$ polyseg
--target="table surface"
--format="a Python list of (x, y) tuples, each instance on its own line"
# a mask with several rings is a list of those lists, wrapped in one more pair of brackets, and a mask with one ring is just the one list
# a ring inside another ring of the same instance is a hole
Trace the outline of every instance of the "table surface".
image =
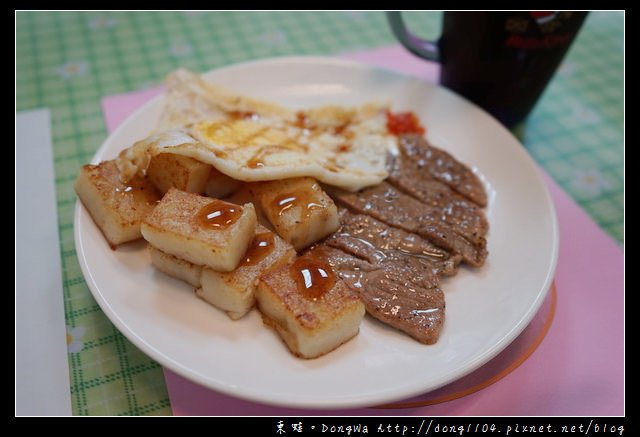
[[(136, 91), (159, 85), (168, 72), (180, 66), (201, 72), (247, 60), (288, 55), (338, 55), (397, 44), (381, 11), (303, 11), (297, 12), (239, 11), (148, 12), (112, 11), (17, 11), (15, 15), (16, 33), (16, 112), (45, 107), (50, 111), (57, 212), (69, 364), (71, 406), (74, 415), (171, 415), (171, 405), (161, 366), (137, 349), (111, 324), (93, 298), (85, 282), (76, 257), (73, 230), (73, 214), (76, 201), (73, 183), (81, 166), (88, 163), (108, 135), (100, 101), (105, 96)], [(624, 244), (624, 12), (615, 11), (591, 12), (566, 58), (522, 130), (514, 131), (532, 157), (621, 249)], [(422, 26), (422, 35), (436, 38), (440, 29), (441, 12), (422, 11), (406, 14), (410, 27)]]

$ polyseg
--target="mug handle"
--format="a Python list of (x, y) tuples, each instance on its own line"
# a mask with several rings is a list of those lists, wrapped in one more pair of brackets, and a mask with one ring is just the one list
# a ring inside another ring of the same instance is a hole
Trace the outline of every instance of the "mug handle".
[(386, 13), (389, 24), (394, 34), (401, 44), (412, 53), (422, 58), (438, 62), (440, 61), (440, 52), (437, 43), (414, 36), (406, 27), (401, 15), (401, 11), (388, 11)]

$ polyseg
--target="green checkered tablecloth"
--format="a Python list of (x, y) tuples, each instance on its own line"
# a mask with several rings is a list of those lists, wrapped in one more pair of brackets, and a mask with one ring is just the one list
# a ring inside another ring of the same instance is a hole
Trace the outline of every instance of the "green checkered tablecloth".
[[(88, 162), (107, 136), (100, 100), (103, 96), (139, 90), (158, 84), (170, 70), (183, 66), (199, 72), (250, 59), (299, 54), (333, 55), (395, 44), (383, 11), (218, 12), (212, 11), (179, 12), (81, 11), (16, 12), (16, 111), (45, 107), (51, 111), (53, 149), (71, 385), (70, 391), (74, 415), (171, 415), (170, 403), (160, 366), (132, 345), (103, 314), (86, 285), (76, 257), (73, 233), (73, 214), (76, 198), (72, 184), (81, 166)], [(523, 130), (516, 133), (532, 156), (614, 241), (624, 245), (624, 12), (592, 12), (563, 64)], [(417, 12), (406, 15), (411, 27), (420, 26), (426, 36), (436, 37), (440, 31), (440, 12)]]

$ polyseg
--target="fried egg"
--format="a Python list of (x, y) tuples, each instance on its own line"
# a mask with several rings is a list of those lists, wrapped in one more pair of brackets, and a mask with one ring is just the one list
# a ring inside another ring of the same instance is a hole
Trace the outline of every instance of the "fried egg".
[(157, 125), (149, 137), (142, 140), (122, 152), (118, 158), (120, 169), (125, 178), (145, 169), (151, 156), (160, 153), (172, 153), (188, 156), (211, 165), (232, 178), (243, 181), (261, 181), (306, 176), (314, 177), (321, 182), (353, 191), (379, 183), (387, 177), (387, 157), (397, 149), (396, 137), (388, 132), (386, 124), (387, 105), (379, 102), (370, 102), (357, 106), (326, 105), (302, 109), (288, 108), (275, 103), (240, 94), (206, 82), (199, 75), (180, 68), (168, 76), (164, 108)]

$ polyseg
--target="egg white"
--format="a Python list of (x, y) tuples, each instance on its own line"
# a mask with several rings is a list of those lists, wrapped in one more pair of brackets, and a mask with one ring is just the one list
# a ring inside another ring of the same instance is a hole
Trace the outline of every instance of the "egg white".
[(255, 181), (281, 179), (303, 176), (311, 176), (324, 183), (353, 191), (379, 183), (387, 177), (386, 163), (389, 153), (393, 153), (397, 146), (396, 137), (387, 132), (386, 121), (387, 105), (379, 102), (369, 102), (360, 106), (346, 107), (338, 105), (326, 105), (309, 109), (297, 110), (236, 93), (208, 83), (194, 73), (181, 69), (169, 75), (166, 82), (168, 88), (162, 114), (152, 134), (121, 153), (117, 160), (125, 178), (145, 169), (151, 156), (158, 153), (174, 153), (191, 157), (213, 166), (224, 174), (241, 181)]

